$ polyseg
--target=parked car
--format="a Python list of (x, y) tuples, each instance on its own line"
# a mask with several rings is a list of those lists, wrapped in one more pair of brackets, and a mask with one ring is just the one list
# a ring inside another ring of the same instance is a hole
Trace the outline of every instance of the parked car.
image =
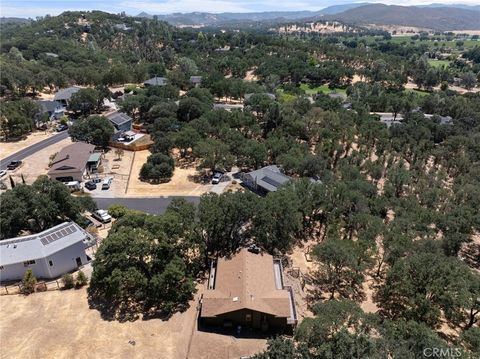
[(102, 186), (102, 190), (108, 190), (110, 188), (113, 178), (109, 177), (103, 180)]
[(0, 178), (5, 176), (7, 173), (7, 171), (5, 170), (0, 170)]
[(80, 182), (78, 181), (72, 181), (68, 182), (64, 182), (64, 186), (65, 184), (69, 189), (72, 192), (79, 191), (81, 188)]
[(213, 175), (211, 183), (214, 184), (216, 184), (220, 183), (223, 178), (223, 173), (219, 172), (217, 172)]
[(22, 161), (18, 160), (16, 161), (11, 161), (10, 164), (7, 165), (7, 169), (9, 170), (13, 170), (19, 167), (22, 163)]
[(97, 187), (96, 183), (92, 181), (87, 181), (84, 185), (84, 187), (91, 191), (96, 189)]
[(62, 124), (60, 125), (56, 128), (57, 133), (58, 132), (62, 132), (66, 130), (68, 130), (68, 125), (64, 124)]
[(98, 220), (103, 223), (107, 223), (111, 222), (112, 218), (108, 213), (106, 210), (99, 209), (92, 214), (92, 217)]

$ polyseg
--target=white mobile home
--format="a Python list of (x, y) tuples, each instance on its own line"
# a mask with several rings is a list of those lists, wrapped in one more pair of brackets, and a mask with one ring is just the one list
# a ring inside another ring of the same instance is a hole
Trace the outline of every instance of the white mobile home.
[(0, 241), (0, 282), (18, 280), (22, 279), (26, 270), (31, 268), (34, 275), (38, 278), (50, 279), (58, 277), (83, 265), (89, 262), (85, 252), (86, 244), (90, 239), (88, 234), (74, 222), (65, 222), (52, 228), (37, 234), (9, 239)]

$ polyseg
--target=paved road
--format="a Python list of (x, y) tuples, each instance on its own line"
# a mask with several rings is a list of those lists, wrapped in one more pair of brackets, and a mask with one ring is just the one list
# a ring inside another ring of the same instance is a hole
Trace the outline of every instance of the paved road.
[(0, 169), (4, 170), (11, 161), (16, 160), (22, 160), (31, 155), (49, 146), (61, 141), (61, 140), (65, 139), (69, 137), (68, 131), (62, 131), (64, 132), (57, 133), (50, 137), (44, 140), (23, 149), (7, 157), (0, 160)]
[[(98, 208), (107, 209), (110, 205), (115, 204), (121, 204), (131, 209), (139, 210), (147, 213), (154, 214), (163, 214), (170, 203), (174, 198), (182, 198), (180, 197), (172, 197), (138, 198), (97, 198), (93, 198), (97, 204)], [(183, 197), (189, 202), (194, 203), (196, 206), (199, 202), (201, 197)]]

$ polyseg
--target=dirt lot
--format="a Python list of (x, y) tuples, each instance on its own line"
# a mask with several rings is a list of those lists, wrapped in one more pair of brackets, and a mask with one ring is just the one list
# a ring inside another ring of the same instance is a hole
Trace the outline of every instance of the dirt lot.
[[(21, 166), (15, 170), (8, 173), (12, 175), (12, 178), (18, 183), (22, 182), (21, 181), (21, 175), (23, 174), (26, 183), (31, 184), (36, 180), (38, 176), (47, 174), (49, 161), (50, 156), (60, 151), (64, 147), (73, 142), (68, 138), (45, 148), (26, 158)], [(7, 186), (11, 186), (9, 180), (3, 180)]]
[(193, 334), (188, 358), (233, 358), (255, 353), (264, 348), (266, 341), (262, 339), (238, 339), (228, 336), (196, 331), (194, 326), (196, 322), (196, 302), (192, 302), (187, 312), (175, 314), (168, 322), (157, 319), (122, 323), (105, 321), (101, 318), (99, 312), (88, 308), (86, 290), (57, 291), (38, 293), (26, 297), (14, 295), (0, 297), (0, 303), (3, 313), (0, 319), (0, 335), (2, 347), (0, 358), (156, 358), (186, 358), (189, 340)]
[(176, 167), (172, 178), (168, 183), (156, 184), (152, 184), (140, 181), (139, 174), (142, 166), (146, 161), (150, 153), (147, 149), (146, 151), (136, 151), (127, 191), (127, 196), (137, 197), (158, 196), (199, 196), (211, 190), (212, 186), (211, 184), (203, 184), (194, 182), (193, 178), (197, 173), (196, 169), (193, 166), (185, 168)]
[(0, 159), (2, 159), (29, 146), (39, 142), (53, 135), (55, 133), (53, 132), (38, 131), (31, 134), (26, 137), (26, 138), (19, 141), (11, 142), (0, 142)]

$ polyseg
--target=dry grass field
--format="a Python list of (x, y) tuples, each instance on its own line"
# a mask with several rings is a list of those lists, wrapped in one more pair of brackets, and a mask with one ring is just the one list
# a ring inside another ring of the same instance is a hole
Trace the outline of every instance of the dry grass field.
[(107, 321), (102, 319), (99, 312), (88, 307), (86, 289), (37, 293), (27, 297), (16, 295), (0, 296), (0, 307), (3, 313), (0, 319), (0, 358), (53, 358), (57, 359), (84, 358), (160, 358), (182, 358), (238, 358), (243, 355), (251, 355), (265, 348), (266, 339), (241, 339), (230, 336), (197, 331), (196, 326), (196, 306), (200, 291), (186, 312), (173, 315), (167, 322), (160, 319), (140, 320), (129, 322)]
[(7, 157), (25, 148), (46, 139), (55, 134), (49, 131), (38, 131), (30, 134), (24, 139), (18, 141), (10, 142), (0, 142), (0, 159)]

